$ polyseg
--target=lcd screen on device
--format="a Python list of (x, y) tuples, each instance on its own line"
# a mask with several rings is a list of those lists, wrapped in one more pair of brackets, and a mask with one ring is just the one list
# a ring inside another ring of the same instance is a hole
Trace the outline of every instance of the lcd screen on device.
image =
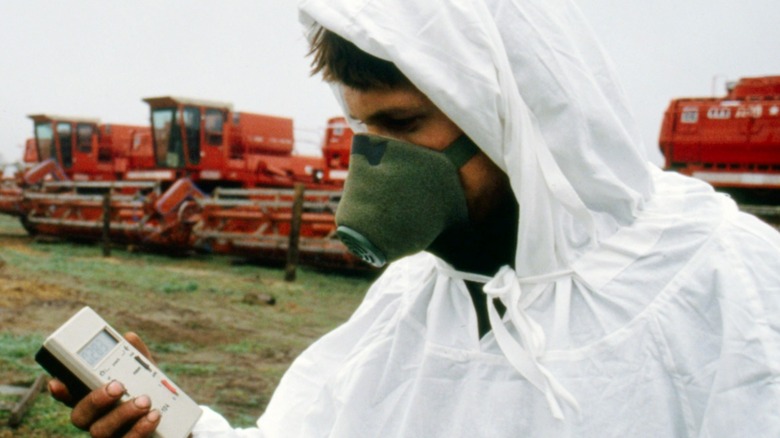
[(83, 358), (89, 365), (93, 367), (115, 347), (119, 342), (106, 330), (102, 330), (78, 352), (79, 356)]

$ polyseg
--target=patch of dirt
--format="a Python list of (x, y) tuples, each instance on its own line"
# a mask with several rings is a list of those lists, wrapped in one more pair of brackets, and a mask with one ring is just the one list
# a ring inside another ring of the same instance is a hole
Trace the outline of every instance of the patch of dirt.
[(53, 329), (55, 324), (60, 323), (70, 314), (84, 305), (81, 295), (78, 291), (45, 280), (18, 275), (7, 266), (0, 269), (0, 327), (13, 333), (45, 332)]
[(142, 314), (136, 314), (128, 312), (121, 312), (116, 315), (123, 320), (122, 326), (133, 327), (145, 333), (153, 334), (156, 340), (164, 342), (206, 345), (219, 345), (232, 342), (236, 339), (236, 331), (223, 330), (224, 324), (214, 320), (207, 315), (182, 308), (174, 309), (175, 306), (165, 306), (156, 310)]
[(76, 292), (62, 287), (58, 285), (42, 282), (34, 279), (24, 278), (13, 275), (5, 275), (0, 269), (0, 308), (14, 309), (27, 306), (33, 304), (45, 304), (71, 300), (78, 295)]

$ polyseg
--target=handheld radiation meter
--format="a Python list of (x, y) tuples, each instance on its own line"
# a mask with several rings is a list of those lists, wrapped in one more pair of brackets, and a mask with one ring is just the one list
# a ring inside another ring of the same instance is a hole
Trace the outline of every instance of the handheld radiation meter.
[(201, 414), (201, 408), (153, 364), (89, 307), (84, 307), (45, 340), (35, 359), (48, 373), (62, 381), (68, 388), (75, 401), (79, 400), (91, 391), (115, 379), (125, 386), (126, 391), (122, 398), (122, 402), (144, 394), (150, 397), (153, 409), (160, 410), (161, 419), (156, 430), (156, 436), (160, 438), (180, 438), (187, 437)]

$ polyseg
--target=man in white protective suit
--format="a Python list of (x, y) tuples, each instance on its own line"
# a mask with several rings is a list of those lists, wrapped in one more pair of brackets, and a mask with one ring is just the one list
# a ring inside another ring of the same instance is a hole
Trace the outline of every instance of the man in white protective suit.
[[(568, 0), (303, 0), (299, 12), (312, 43), (314, 69), (330, 82), (356, 132), (347, 184), (337, 217), (338, 232), (352, 250), (377, 266), (392, 261), (350, 320), (309, 347), (287, 371), (256, 428), (236, 429), (207, 407), (192, 436), (202, 437), (779, 437), (780, 429), (780, 234), (755, 218), (739, 212), (734, 202), (702, 182), (660, 170), (646, 162), (639, 135), (609, 64), (576, 6)], [(110, 388), (100, 388), (75, 406), (73, 422), (101, 437), (121, 429), (148, 437), (158, 418), (129, 402), (104, 409), (116, 400)], [(64, 386), (53, 383), (55, 397), (65, 399)]]

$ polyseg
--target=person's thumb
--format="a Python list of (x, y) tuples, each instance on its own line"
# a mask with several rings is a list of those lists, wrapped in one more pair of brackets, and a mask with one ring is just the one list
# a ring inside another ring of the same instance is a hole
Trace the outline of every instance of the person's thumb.
[(150, 351), (146, 344), (143, 341), (135, 332), (128, 332), (124, 334), (125, 339), (132, 345), (142, 354), (148, 359), (154, 363), (154, 360)]

